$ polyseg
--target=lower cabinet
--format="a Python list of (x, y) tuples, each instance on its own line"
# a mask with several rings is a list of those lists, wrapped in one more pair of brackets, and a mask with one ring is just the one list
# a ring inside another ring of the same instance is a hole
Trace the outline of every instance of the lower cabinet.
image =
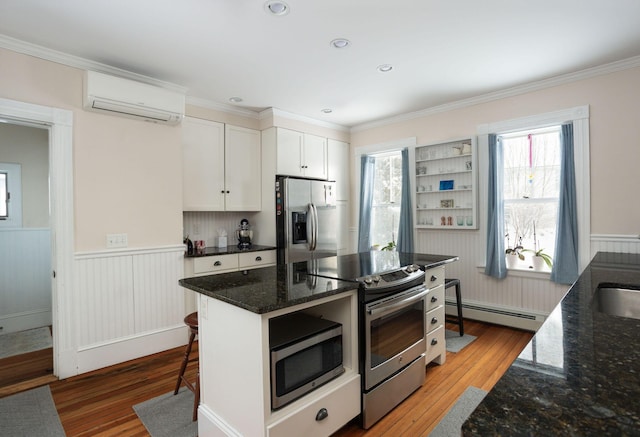
[[(340, 294), (263, 314), (254, 313), (202, 294), (198, 294), (201, 401), (199, 408), (198, 425), (200, 435), (292, 436), (314, 437), (330, 435), (360, 414), (360, 375), (358, 371), (358, 360), (357, 289)], [(344, 373), (308, 393), (276, 410), (271, 410), (271, 380), (270, 369), (269, 320), (293, 312), (302, 312), (342, 324)]]
[(322, 437), (327, 436), (335, 432), (360, 413), (360, 377), (355, 373), (346, 383), (331, 389), (319, 398), (300, 405), (298, 409), (285, 417), (267, 427), (268, 437), (288, 437), (297, 435), (308, 437)]
[(426, 319), (426, 338), (427, 342), (426, 349), (426, 363), (435, 362), (441, 365), (445, 363), (446, 359), (445, 318), (445, 299), (444, 286), (445, 272), (444, 267), (437, 267), (426, 271), (426, 280), (429, 293), (427, 298)]

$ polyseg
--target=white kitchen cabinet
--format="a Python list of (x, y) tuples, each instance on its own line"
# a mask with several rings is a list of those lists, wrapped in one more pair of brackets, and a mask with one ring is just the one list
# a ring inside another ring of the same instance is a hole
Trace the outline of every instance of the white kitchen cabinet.
[(276, 151), (277, 155), (276, 168), (277, 174), (284, 175), (306, 177), (323, 179), (327, 179), (327, 139), (318, 136), (282, 128), (274, 128), (276, 131)]
[[(357, 289), (263, 314), (254, 313), (203, 294), (198, 294), (200, 357), (201, 402), (199, 407), (198, 424), (200, 435), (238, 435), (272, 437), (299, 435), (323, 437), (334, 433), (360, 413), (360, 376), (358, 370), (358, 316)], [(269, 323), (271, 318), (298, 311), (341, 323), (343, 331), (343, 364), (346, 372), (277, 410), (271, 410)], [(324, 420), (316, 420), (318, 410), (326, 408), (329, 414)]]
[(182, 160), (183, 182), (183, 211), (224, 211), (224, 172), (225, 168), (224, 145), (224, 124), (195, 118), (185, 117), (182, 123)]
[(328, 179), (336, 181), (336, 201), (349, 200), (350, 184), (350, 174), (349, 145), (348, 143), (332, 139), (327, 139), (328, 153)]
[(446, 359), (445, 320), (445, 308), (444, 289), (445, 267), (443, 266), (425, 270), (425, 286), (430, 290), (427, 297), (426, 320), (426, 362), (427, 364), (433, 361), (441, 365), (445, 363)]
[(260, 135), (259, 131), (189, 117), (185, 117), (182, 124), (183, 178), (183, 211), (259, 211), (261, 207), (261, 164)]
[(261, 211), (261, 147), (260, 132), (256, 130), (229, 125), (225, 125), (225, 211)]

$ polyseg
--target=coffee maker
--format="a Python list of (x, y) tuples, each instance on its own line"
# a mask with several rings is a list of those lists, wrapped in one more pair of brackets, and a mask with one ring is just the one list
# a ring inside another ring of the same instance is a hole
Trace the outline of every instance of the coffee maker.
[(254, 232), (250, 228), (249, 223), (247, 219), (242, 219), (240, 223), (239, 227), (236, 231), (236, 235), (238, 242), (238, 249), (247, 249), (251, 247), (251, 240)]

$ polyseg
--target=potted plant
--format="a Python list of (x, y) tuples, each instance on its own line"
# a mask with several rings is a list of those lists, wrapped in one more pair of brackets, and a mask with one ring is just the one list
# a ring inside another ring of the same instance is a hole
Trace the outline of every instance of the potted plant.
[(382, 247), (381, 250), (394, 251), (396, 250), (396, 243), (393, 241), (389, 241), (386, 246)]
[(545, 253), (544, 249), (536, 250), (527, 249), (523, 249), (522, 252), (533, 252), (532, 259), (532, 266), (531, 266), (534, 270), (539, 271), (543, 269), (544, 264), (546, 264), (550, 270), (553, 265), (552, 258), (550, 255)]
[(521, 243), (522, 237), (519, 238), (519, 244), (513, 247), (514, 248), (510, 247), (509, 238), (508, 232), (505, 236), (507, 239), (507, 248), (505, 251), (506, 258), (505, 256), (506, 264), (507, 268), (514, 268), (519, 260), (524, 261), (525, 258), (522, 252), (524, 250)]

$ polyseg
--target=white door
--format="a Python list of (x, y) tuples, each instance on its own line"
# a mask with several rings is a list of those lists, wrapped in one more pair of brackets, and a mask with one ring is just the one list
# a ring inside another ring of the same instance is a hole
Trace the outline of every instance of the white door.
[(295, 176), (304, 176), (302, 165), (302, 153), (303, 135), (302, 133), (286, 129), (278, 128), (276, 133), (277, 137), (277, 174)]
[(312, 178), (327, 179), (327, 142), (326, 138), (308, 134), (304, 134), (303, 162), (304, 170), (304, 176)]

